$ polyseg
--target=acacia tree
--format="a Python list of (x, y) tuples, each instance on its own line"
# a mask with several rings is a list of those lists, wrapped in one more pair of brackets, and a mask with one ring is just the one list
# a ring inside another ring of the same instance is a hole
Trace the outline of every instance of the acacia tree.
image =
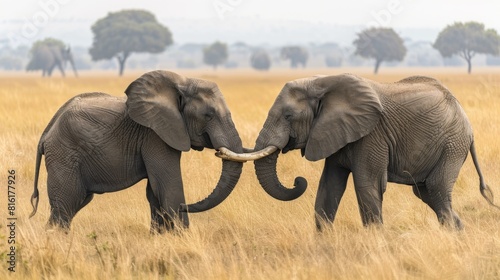
[(356, 48), (355, 54), (365, 58), (371, 58), (375, 59), (375, 64), (374, 73), (377, 74), (380, 66), (383, 61), (402, 61), (406, 54), (406, 48), (400, 36), (391, 28), (373, 28), (375, 27), (364, 30), (358, 34), (358, 38), (353, 43)]
[(227, 60), (228, 56), (228, 52), (227, 45), (218, 41), (214, 43), (203, 49), (203, 60), (205, 64), (213, 66), (213, 67), (215, 71), (218, 65), (223, 63)]
[(119, 64), (119, 75), (121, 76), (124, 70), (126, 61), (133, 52), (161, 53), (165, 50), (167, 46), (173, 43), (172, 35), (168, 28), (159, 23), (153, 14), (147, 11), (141, 10), (125, 10), (117, 12), (110, 13), (105, 17), (97, 21), (91, 28), (94, 35), (93, 44), (89, 51), (93, 61), (116, 58)]
[(494, 29), (489, 29), (485, 30), (484, 24), (476, 22), (468, 22), (464, 23), (458, 22), (451, 25), (449, 25), (440, 32), (433, 47), (438, 50), (443, 57), (450, 57), (454, 55), (458, 55), (464, 59), (465, 59), (468, 65), (468, 72), (470, 75), (471, 71), (472, 59), (476, 53), (499, 55), (500, 37)]

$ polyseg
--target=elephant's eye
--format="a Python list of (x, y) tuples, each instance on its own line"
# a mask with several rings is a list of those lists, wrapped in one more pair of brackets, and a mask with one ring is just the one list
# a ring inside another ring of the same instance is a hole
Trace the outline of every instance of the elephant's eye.
[(292, 113), (286, 113), (284, 116), (286, 120), (290, 120), (292, 117), (293, 116)]
[(212, 120), (215, 114), (215, 113), (211, 111), (204, 114), (205, 121), (209, 121)]

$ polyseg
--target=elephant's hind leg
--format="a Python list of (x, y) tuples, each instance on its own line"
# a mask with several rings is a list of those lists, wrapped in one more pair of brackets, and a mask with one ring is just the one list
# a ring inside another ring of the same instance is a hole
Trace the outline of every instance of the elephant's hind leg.
[(326, 159), (325, 166), (320, 181), (316, 198), (315, 207), (315, 219), (317, 228), (320, 232), (327, 223), (331, 224), (334, 221), (340, 202), (345, 190), (350, 171), (341, 167), (334, 166), (330, 159)]
[[(431, 207), (436, 214), (440, 223), (442, 224), (459, 230), (463, 228), (462, 222), (459, 217), (452, 208), (452, 190), (459, 173), (461, 167), (467, 154), (462, 158), (457, 156), (455, 157), (446, 156), (447, 152), (435, 167), (426, 180), (425, 188), (419, 188), (419, 192), (417, 195), (427, 204)], [(456, 151), (451, 153), (456, 154)]]
[(74, 175), (62, 174), (66, 172), (48, 172), (48, 182), (47, 186), (51, 211), (49, 219), (48, 226), (57, 226), (68, 230), (72, 221), (77, 212), (90, 202), (94, 195), (86, 192), (78, 178)]
[(440, 223), (443, 225), (449, 226), (459, 230), (463, 228), (462, 222), (459, 217), (452, 208), (451, 199), (451, 187), (443, 187), (443, 185), (448, 185), (443, 183), (437, 184), (430, 183), (429, 187), (425, 187), (419, 186), (418, 188), (414, 186), (413, 189), (414, 193), (424, 202), (435, 212)]
[(50, 226), (56, 226), (60, 227), (64, 229), (69, 229), (71, 224), (72, 220), (78, 211), (80, 210), (92, 200), (94, 194), (90, 194), (84, 197), (80, 196), (74, 197), (69, 196), (52, 199), (50, 201), (51, 208), (51, 212), (48, 224)]
[(58, 226), (64, 229), (69, 229), (71, 224), (72, 220), (78, 211), (80, 210), (92, 200), (93, 194), (87, 195), (74, 195), (76, 196), (68, 195), (56, 195), (54, 198), (50, 198), (51, 213), (49, 219), (48, 226)]

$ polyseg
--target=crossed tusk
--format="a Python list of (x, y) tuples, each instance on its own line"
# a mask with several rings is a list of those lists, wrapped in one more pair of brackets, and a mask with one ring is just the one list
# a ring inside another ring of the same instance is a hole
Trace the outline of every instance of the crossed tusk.
[(278, 148), (274, 146), (269, 146), (257, 152), (243, 153), (236, 153), (224, 147), (221, 147), (215, 154), (217, 157), (228, 160), (242, 162), (257, 160), (267, 156), (271, 154), (277, 150)]

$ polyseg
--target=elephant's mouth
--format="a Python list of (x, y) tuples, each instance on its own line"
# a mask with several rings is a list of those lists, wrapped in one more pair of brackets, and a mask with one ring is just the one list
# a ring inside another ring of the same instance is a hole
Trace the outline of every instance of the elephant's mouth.
[(207, 148), (214, 149), (214, 147), (209, 135), (207, 132), (204, 132), (202, 135), (203, 138), (205, 143), (205, 147)]
[(191, 146), (192, 149), (197, 151), (201, 151), (205, 148), (214, 149), (213, 144), (208, 133), (206, 132), (204, 132), (201, 136), (203, 139), (203, 144), (200, 140), (200, 142), (197, 141), (192, 143)]
[(284, 154), (291, 150), (295, 149), (296, 147), (296, 138), (291, 136), (290, 136), (288, 142), (282, 150), (283, 155)]
[(305, 153), (305, 142), (299, 143), (297, 143), (297, 139), (294, 137), (290, 137), (287, 144), (285, 146), (282, 150), (283, 155), (289, 151), (296, 149), (300, 149), (301, 151), (301, 156), (304, 157)]
[(199, 151), (203, 151), (204, 147), (202, 146), (191, 145), (191, 148), (194, 150)]

